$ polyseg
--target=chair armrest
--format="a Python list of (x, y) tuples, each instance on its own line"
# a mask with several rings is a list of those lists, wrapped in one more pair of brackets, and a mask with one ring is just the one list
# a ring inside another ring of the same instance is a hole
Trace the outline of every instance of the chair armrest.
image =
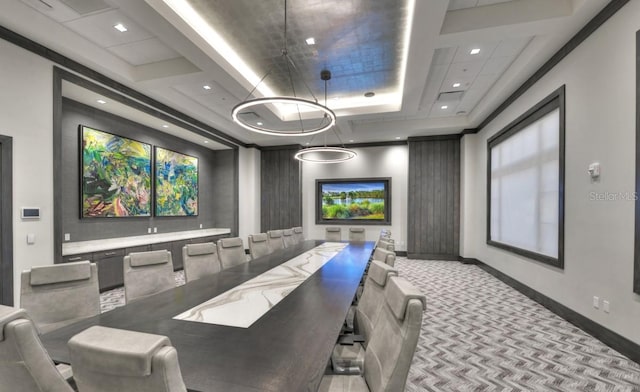
[(351, 334), (347, 335), (341, 335), (338, 339), (338, 344), (343, 345), (352, 345), (355, 343), (361, 343), (365, 341), (365, 339), (363, 335), (356, 335)]

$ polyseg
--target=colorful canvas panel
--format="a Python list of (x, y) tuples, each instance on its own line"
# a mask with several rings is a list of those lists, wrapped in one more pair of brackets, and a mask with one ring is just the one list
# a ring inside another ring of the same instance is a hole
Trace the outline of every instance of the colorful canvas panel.
[(151, 216), (151, 145), (84, 126), (80, 126), (81, 140), (82, 175), (81, 182), (81, 218), (116, 217), (128, 217)]
[(354, 224), (390, 224), (390, 179), (386, 178), (375, 179), (351, 179), (317, 180), (316, 185), (317, 192), (316, 217), (316, 223), (333, 224), (337, 223)]
[(156, 177), (155, 186), (155, 216), (193, 216), (198, 215), (198, 158), (183, 154), (159, 147), (155, 147), (155, 173)]

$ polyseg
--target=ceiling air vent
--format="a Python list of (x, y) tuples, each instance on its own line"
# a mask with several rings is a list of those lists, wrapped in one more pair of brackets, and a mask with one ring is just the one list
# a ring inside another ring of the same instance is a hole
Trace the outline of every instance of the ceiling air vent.
[(464, 91), (453, 91), (449, 92), (441, 92), (438, 96), (437, 101), (440, 102), (444, 102), (459, 101), (461, 100), (464, 93)]

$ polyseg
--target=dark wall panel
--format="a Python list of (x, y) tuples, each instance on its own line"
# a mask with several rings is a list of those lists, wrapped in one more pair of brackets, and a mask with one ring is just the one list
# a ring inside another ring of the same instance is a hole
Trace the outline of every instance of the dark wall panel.
[[(215, 151), (114, 115), (89, 107), (68, 99), (63, 99), (62, 108), (62, 141), (61, 146), (62, 194), (61, 201), (62, 232), (71, 234), (71, 242), (147, 234), (148, 227), (158, 227), (158, 233), (191, 230), (198, 229), (201, 223), (203, 228), (222, 227), (237, 231), (237, 212), (237, 187), (233, 187), (237, 162), (235, 150)], [(197, 157), (199, 166), (199, 215), (195, 217), (160, 217), (80, 219), (79, 138), (78, 125), (80, 124), (169, 149)]]
[(302, 225), (301, 165), (299, 161), (295, 159), (294, 154), (298, 151), (297, 147), (278, 149), (266, 149), (261, 152), (261, 231), (290, 228)]
[(442, 138), (409, 140), (409, 153), (408, 232), (407, 252), (409, 257), (416, 258), (424, 258), (457, 259), (459, 254), (460, 208), (460, 138), (456, 136), (451, 138)]

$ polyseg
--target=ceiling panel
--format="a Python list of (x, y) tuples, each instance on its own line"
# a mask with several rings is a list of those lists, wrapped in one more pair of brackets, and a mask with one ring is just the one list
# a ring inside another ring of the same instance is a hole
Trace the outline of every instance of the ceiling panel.
[[(104, 48), (125, 44), (152, 38), (151, 34), (123, 14), (118, 10), (112, 10), (95, 14), (64, 23), (66, 26)], [(128, 30), (124, 32), (117, 31), (114, 26), (119, 23), (124, 24)]]
[(156, 38), (152, 38), (143, 40), (121, 45), (113, 46), (109, 48), (109, 50), (132, 65), (135, 66), (158, 62), (180, 57), (179, 54)]

